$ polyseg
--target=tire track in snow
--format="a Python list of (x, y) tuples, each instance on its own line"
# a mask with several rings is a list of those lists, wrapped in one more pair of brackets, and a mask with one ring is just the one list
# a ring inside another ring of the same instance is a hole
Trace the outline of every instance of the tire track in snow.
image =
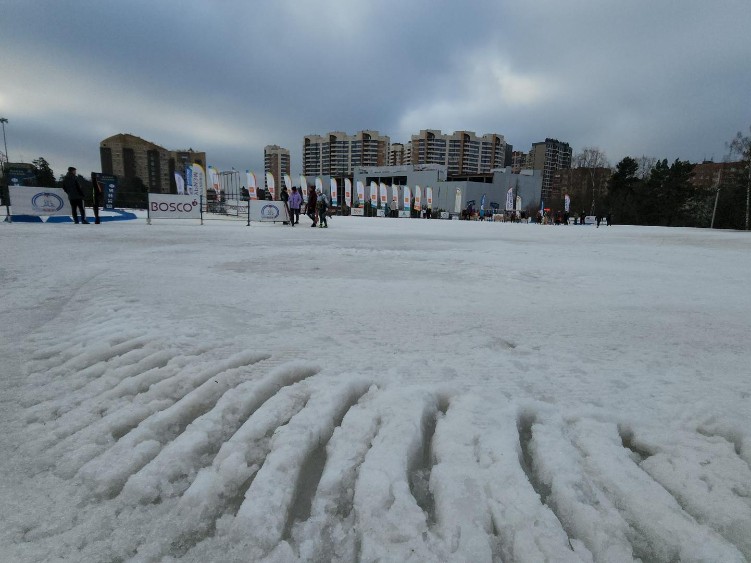
[(224, 442), (231, 437), (245, 420), (264, 403), (283, 388), (315, 375), (319, 368), (300, 362), (281, 365), (259, 378), (244, 382), (226, 392), (211, 410), (192, 421), (185, 431), (164, 447), (155, 458), (139, 471), (129, 478), (122, 492), (126, 501), (133, 504), (160, 502), (164, 496), (175, 496), (183, 493), (201, 468), (211, 464), (214, 456)]
[(219, 375), (206, 381), (170, 406), (151, 415), (130, 432), (125, 435), (101, 455), (85, 463), (77, 474), (87, 485), (94, 498), (110, 498), (117, 495), (128, 478), (156, 456), (166, 444), (182, 432), (189, 423), (212, 408), (218, 399), (228, 390), (246, 379), (255, 371), (247, 367), (269, 359), (270, 355), (251, 352), (242, 352), (218, 366)]

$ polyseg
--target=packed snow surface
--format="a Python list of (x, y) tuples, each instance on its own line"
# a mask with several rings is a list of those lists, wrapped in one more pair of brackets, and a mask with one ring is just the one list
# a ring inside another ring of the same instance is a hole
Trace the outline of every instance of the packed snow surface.
[(0, 555), (3, 561), (187, 561), (234, 561), (675, 562), (745, 562), (751, 557), (751, 234), (739, 232), (618, 226), (604, 227), (335, 217), (327, 230), (267, 224), (121, 221), (97, 225), (0, 223), (0, 352)]

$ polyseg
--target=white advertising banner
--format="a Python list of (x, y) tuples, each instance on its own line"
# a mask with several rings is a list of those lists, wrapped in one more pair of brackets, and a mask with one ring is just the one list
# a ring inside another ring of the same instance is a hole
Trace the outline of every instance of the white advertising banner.
[(506, 203), (505, 210), (508, 211), (513, 211), (514, 209), (514, 203), (513, 188), (509, 188), (507, 191), (506, 198)]
[(370, 201), (372, 207), (377, 208), (378, 206), (378, 184), (375, 182), (370, 182)]
[(351, 216), (364, 216), (364, 208), (351, 208), (350, 211)]
[(421, 209), (421, 187), (418, 185), (415, 186), (414, 203), (414, 207), (413, 205), (414, 210), (420, 211)]
[(201, 165), (197, 164), (194, 164), (191, 166), (192, 170), (192, 181), (193, 191), (191, 195), (197, 196), (201, 196), (206, 197), (206, 180), (205, 173)]
[(380, 200), (382, 208), (383, 206), (384, 208), (387, 203), (388, 199), (388, 194), (387, 187), (385, 183), (381, 183), (380, 186)]
[(409, 186), (404, 186), (403, 193), (403, 204), (404, 210), (409, 210), (411, 205), (411, 194)]
[(249, 212), (250, 220), (260, 222), (278, 222), (289, 221), (289, 216), (284, 202), (280, 201), (273, 201), (255, 200), (249, 202), (250, 209)]
[(59, 215), (66, 216), (71, 216), (72, 214), (68, 198), (63, 189), (59, 188), (27, 187), (17, 186), (9, 186), (9, 192), (12, 215), (55, 216)]
[(192, 195), (158, 194), (148, 193), (148, 217), (151, 219), (157, 218), (182, 219), (200, 219), (201, 216), (199, 198)]
[(266, 182), (267, 186), (266, 188), (271, 195), (272, 199), (276, 198), (275, 189), (275, 180), (273, 174), (270, 172), (266, 172)]
[(257, 199), (257, 183), (256, 178), (254, 173), (246, 170), (246, 178), (248, 186), (247, 187), (249, 194), (249, 199)]
[(432, 187), (426, 187), (426, 196), (427, 208), (432, 210), (433, 204), (433, 196)]
[(363, 182), (358, 180), (356, 184), (357, 194), (357, 202), (361, 204), (364, 204), (365, 200), (365, 195), (364, 197), (365, 190)]
[(399, 205), (399, 201), (398, 186), (396, 185), (392, 185), (392, 194), (391, 209), (398, 209)]
[(345, 204), (347, 207), (351, 207), (352, 185), (351, 181), (347, 178), (345, 178), (344, 183), (345, 187), (344, 190), (344, 194)]
[(454, 212), (458, 214), (461, 210), (462, 200), (462, 193), (460, 188), (456, 188), (455, 201), (455, 207)]
[(300, 187), (301, 193), (303, 200), (304, 203), (307, 203), (308, 199), (308, 187), (306, 178), (304, 175), (300, 175)]

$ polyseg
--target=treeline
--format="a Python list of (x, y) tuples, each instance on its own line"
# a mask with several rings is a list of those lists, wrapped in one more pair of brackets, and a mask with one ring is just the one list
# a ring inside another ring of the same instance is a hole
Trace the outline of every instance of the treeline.
[(639, 161), (628, 156), (617, 164), (608, 184), (608, 191), (605, 204), (615, 221), (622, 224), (699, 227), (710, 227), (714, 213), (714, 228), (746, 229), (748, 182), (748, 161), (734, 168), (727, 167), (728, 172), (718, 176), (718, 182), (710, 186), (698, 184), (691, 181), (694, 174), (694, 164), (687, 161), (676, 160), (670, 165), (667, 160), (657, 161), (647, 175), (639, 175)]

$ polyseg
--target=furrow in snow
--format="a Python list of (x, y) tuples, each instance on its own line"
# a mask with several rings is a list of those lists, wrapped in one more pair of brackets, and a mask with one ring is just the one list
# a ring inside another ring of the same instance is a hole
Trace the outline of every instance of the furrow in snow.
[(126, 501), (132, 503), (158, 502), (161, 497), (179, 495), (189, 486), (199, 469), (210, 464), (214, 455), (220, 447), (256, 409), (282, 388), (314, 375), (319, 369), (303, 362), (280, 365), (258, 380), (247, 381), (227, 391), (212, 409), (192, 422), (183, 433), (161, 450), (155, 458), (138, 472), (130, 477), (122, 492)]
[(684, 511), (670, 494), (637, 465), (623, 446), (616, 425), (588, 419), (574, 420), (570, 425), (572, 440), (586, 460), (587, 471), (596, 484), (605, 492), (635, 533), (632, 543), (635, 554), (657, 562), (669, 562), (679, 560), (683, 562), (720, 561), (729, 563), (746, 561), (744, 556), (732, 545), (711, 529), (698, 523)]
[(188, 424), (212, 408), (219, 398), (229, 389), (249, 378), (250, 366), (268, 358), (268, 355), (247, 352), (243, 352), (228, 361), (224, 365), (241, 365), (229, 369), (210, 379), (169, 407), (154, 414), (145, 420), (100, 456), (89, 461), (77, 473), (89, 487), (92, 494), (98, 498), (116, 496), (128, 478), (156, 456), (166, 444), (180, 434)]

